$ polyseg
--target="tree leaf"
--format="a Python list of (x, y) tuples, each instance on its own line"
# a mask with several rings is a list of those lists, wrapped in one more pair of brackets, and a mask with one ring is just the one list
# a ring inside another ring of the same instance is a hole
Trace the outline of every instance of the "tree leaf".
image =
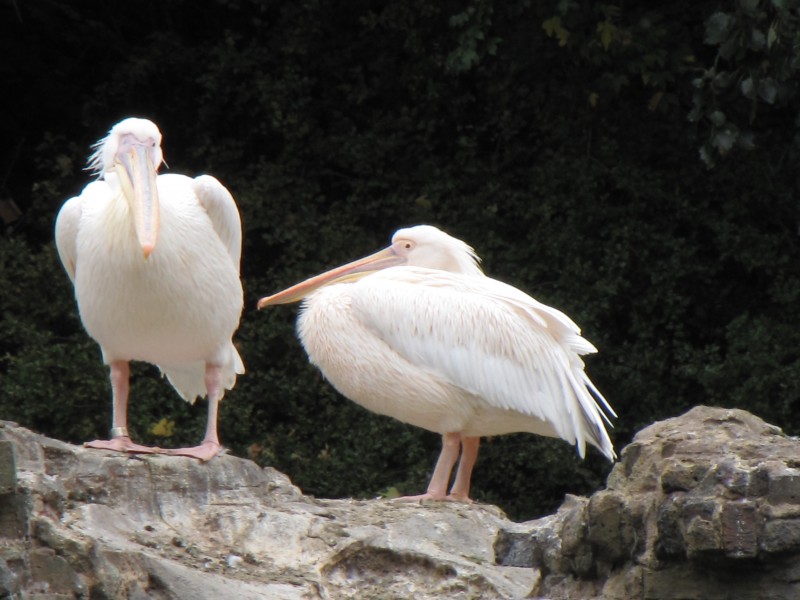
[(732, 59), (742, 47), (737, 37), (733, 36), (724, 41), (720, 46), (718, 51), (720, 56), (725, 59), (728, 60)]
[(727, 13), (717, 12), (707, 19), (705, 30), (705, 43), (712, 45), (717, 45), (723, 42), (727, 37), (730, 28), (731, 18)]
[(744, 150), (751, 151), (756, 148), (753, 132), (749, 131), (742, 131), (737, 140), (736, 146)]
[(655, 111), (660, 103), (664, 93), (663, 91), (659, 91), (652, 95), (648, 103), (648, 111)]
[(711, 140), (713, 145), (717, 148), (721, 155), (727, 154), (734, 146), (739, 136), (738, 128), (732, 124), (728, 124), (728, 125), (720, 129), (713, 135)]
[(736, 74), (732, 72), (726, 71), (722, 71), (713, 76), (713, 84), (716, 89), (723, 89), (729, 87), (733, 82), (735, 80)]
[(777, 40), (778, 36), (777, 31), (777, 27), (775, 22), (773, 22), (768, 31), (767, 38), (767, 47), (770, 49)]
[(604, 20), (597, 24), (597, 32), (599, 35), (601, 44), (606, 52), (607, 52), (617, 30), (616, 26), (608, 20)]
[(778, 85), (772, 78), (764, 78), (759, 82), (758, 91), (759, 96), (766, 102), (772, 105), (775, 101), (779, 90)]
[(760, 0), (739, 0), (739, 4), (743, 10), (747, 13), (753, 13), (757, 10)]
[(565, 46), (567, 43), (570, 35), (569, 31), (562, 26), (561, 19), (558, 15), (546, 20), (541, 24), (548, 37), (554, 37), (558, 40), (559, 46)]
[(702, 145), (699, 151), (700, 157), (703, 162), (707, 168), (711, 169), (715, 164), (715, 154), (712, 147), (710, 143), (707, 143)]
[(754, 83), (752, 77), (748, 77), (742, 81), (740, 85), (742, 94), (747, 98), (752, 100), (755, 99), (755, 90)]
[(150, 429), (150, 433), (156, 436), (163, 437), (171, 437), (174, 433), (175, 425), (175, 421), (166, 418), (162, 418), (159, 422), (155, 423)]
[(766, 45), (766, 36), (761, 30), (757, 29), (753, 29), (751, 35), (750, 48), (754, 50), (762, 50)]

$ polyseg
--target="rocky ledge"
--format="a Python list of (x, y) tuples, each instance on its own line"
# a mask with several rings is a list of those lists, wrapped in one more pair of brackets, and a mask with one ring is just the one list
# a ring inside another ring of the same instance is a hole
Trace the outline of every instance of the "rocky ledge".
[(388, 501), (320, 500), (303, 495), (284, 474), (226, 454), (204, 464), (186, 457), (127, 456), (68, 445), (7, 423), (0, 430), (0, 579), (0, 597), (47, 598), (218, 600), (341, 598), (521, 598), (530, 591), (535, 575), (533, 569), (495, 565), (493, 541), (500, 529), (511, 525), (496, 507), (447, 504), (414, 505)]
[(607, 488), (588, 498), (568, 497), (555, 515), (529, 523), (530, 529), (522, 533), (501, 531), (496, 547), (499, 564), (529, 566), (539, 571), (534, 597), (618, 600), (791, 600), (800, 596), (800, 442), (745, 411), (700, 407), (679, 417), (659, 422), (641, 431), (625, 449), (607, 480)]
[(682, 416), (657, 423), (640, 432), (622, 453), (604, 488), (589, 498), (568, 497), (555, 515), (525, 523), (512, 523), (493, 506), (438, 503), (410, 504), (384, 500), (321, 500), (303, 495), (284, 474), (232, 456), (220, 456), (205, 465), (184, 457), (125, 456), (77, 447), (41, 436), (13, 424), (0, 422), (0, 598), (181, 599), (296, 599), (398, 598), (510, 599), (523, 598), (632, 600), (790, 599), (800, 595), (800, 442), (745, 411), (698, 407)]

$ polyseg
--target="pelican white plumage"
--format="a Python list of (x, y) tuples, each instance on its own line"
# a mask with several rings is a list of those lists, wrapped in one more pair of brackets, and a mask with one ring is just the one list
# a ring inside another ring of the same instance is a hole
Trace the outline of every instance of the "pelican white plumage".
[[(396, 231), (390, 248), (314, 277), (258, 302), (258, 308), (305, 299), (297, 322), (298, 335), (311, 361), (342, 394), (370, 410), (442, 434), (443, 447), (426, 493), (409, 499), (425, 498), (470, 501), (468, 490), (481, 436), (526, 432), (563, 439), (575, 445), (583, 458), (587, 442), (596, 447), (611, 461), (616, 456), (605, 425), (615, 413), (585, 373), (581, 355), (597, 352), (595, 347), (582, 337), (578, 326), (564, 313), (541, 303), (516, 288), (485, 276), (471, 247), (432, 226), (422, 225)], [(446, 492), (459, 452), (461, 457), (451, 490)]]
[[(208, 461), (221, 450), (217, 429), (218, 402), (245, 368), (232, 340), (244, 304), (239, 272), (241, 245), (241, 223), (237, 207), (229, 191), (210, 175), (193, 178), (175, 174), (156, 175), (163, 160), (160, 129), (148, 119), (128, 118), (115, 125), (96, 145), (89, 165), (100, 177), (63, 205), (56, 221), (55, 235), (59, 256), (73, 284), (84, 329), (100, 344), (104, 362), (110, 366), (113, 403), (112, 439), (87, 442), (88, 447), (133, 452), (180, 454)], [(184, 400), (193, 403), (197, 396), (208, 395), (208, 419), (204, 440), (198, 447), (164, 450), (132, 443), (126, 426), (129, 388), (129, 363), (132, 359), (156, 364)]]

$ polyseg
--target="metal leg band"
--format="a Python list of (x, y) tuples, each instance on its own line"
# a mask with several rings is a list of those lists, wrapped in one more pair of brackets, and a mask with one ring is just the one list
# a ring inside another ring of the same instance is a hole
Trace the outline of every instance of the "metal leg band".
[(112, 427), (110, 430), (110, 435), (112, 439), (116, 438), (125, 437), (129, 437), (128, 431), (126, 427)]

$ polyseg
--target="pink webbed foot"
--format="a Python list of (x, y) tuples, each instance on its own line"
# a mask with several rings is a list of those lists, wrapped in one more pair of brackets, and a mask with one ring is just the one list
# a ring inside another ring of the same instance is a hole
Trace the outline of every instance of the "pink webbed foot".
[(173, 456), (185, 456), (195, 458), (205, 462), (210, 460), (222, 452), (223, 448), (219, 443), (211, 441), (205, 441), (196, 447), (173, 449), (162, 449), (161, 453)]
[(398, 502), (419, 502), (427, 500), (438, 501), (445, 501), (447, 498), (447, 496), (443, 494), (432, 493), (428, 492), (426, 493), (417, 495), (409, 496), (403, 496), (392, 499)]
[(467, 496), (459, 494), (455, 494), (451, 493), (446, 498), (447, 501), (454, 502), (458, 502), (468, 504), (473, 504), (473, 500)]
[(468, 497), (459, 495), (449, 494), (448, 495), (432, 493), (426, 493), (424, 494), (409, 496), (404, 496), (393, 499), (399, 502), (420, 502), (426, 500), (448, 502), (457, 502), (471, 504), (474, 502)]
[(128, 436), (115, 437), (110, 440), (97, 440), (84, 443), (84, 447), (98, 449), (112, 450), (119, 452), (137, 453), (156, 454), (161, 452), (161, 449), (154, 447), (149, 447), (134, 443)]

